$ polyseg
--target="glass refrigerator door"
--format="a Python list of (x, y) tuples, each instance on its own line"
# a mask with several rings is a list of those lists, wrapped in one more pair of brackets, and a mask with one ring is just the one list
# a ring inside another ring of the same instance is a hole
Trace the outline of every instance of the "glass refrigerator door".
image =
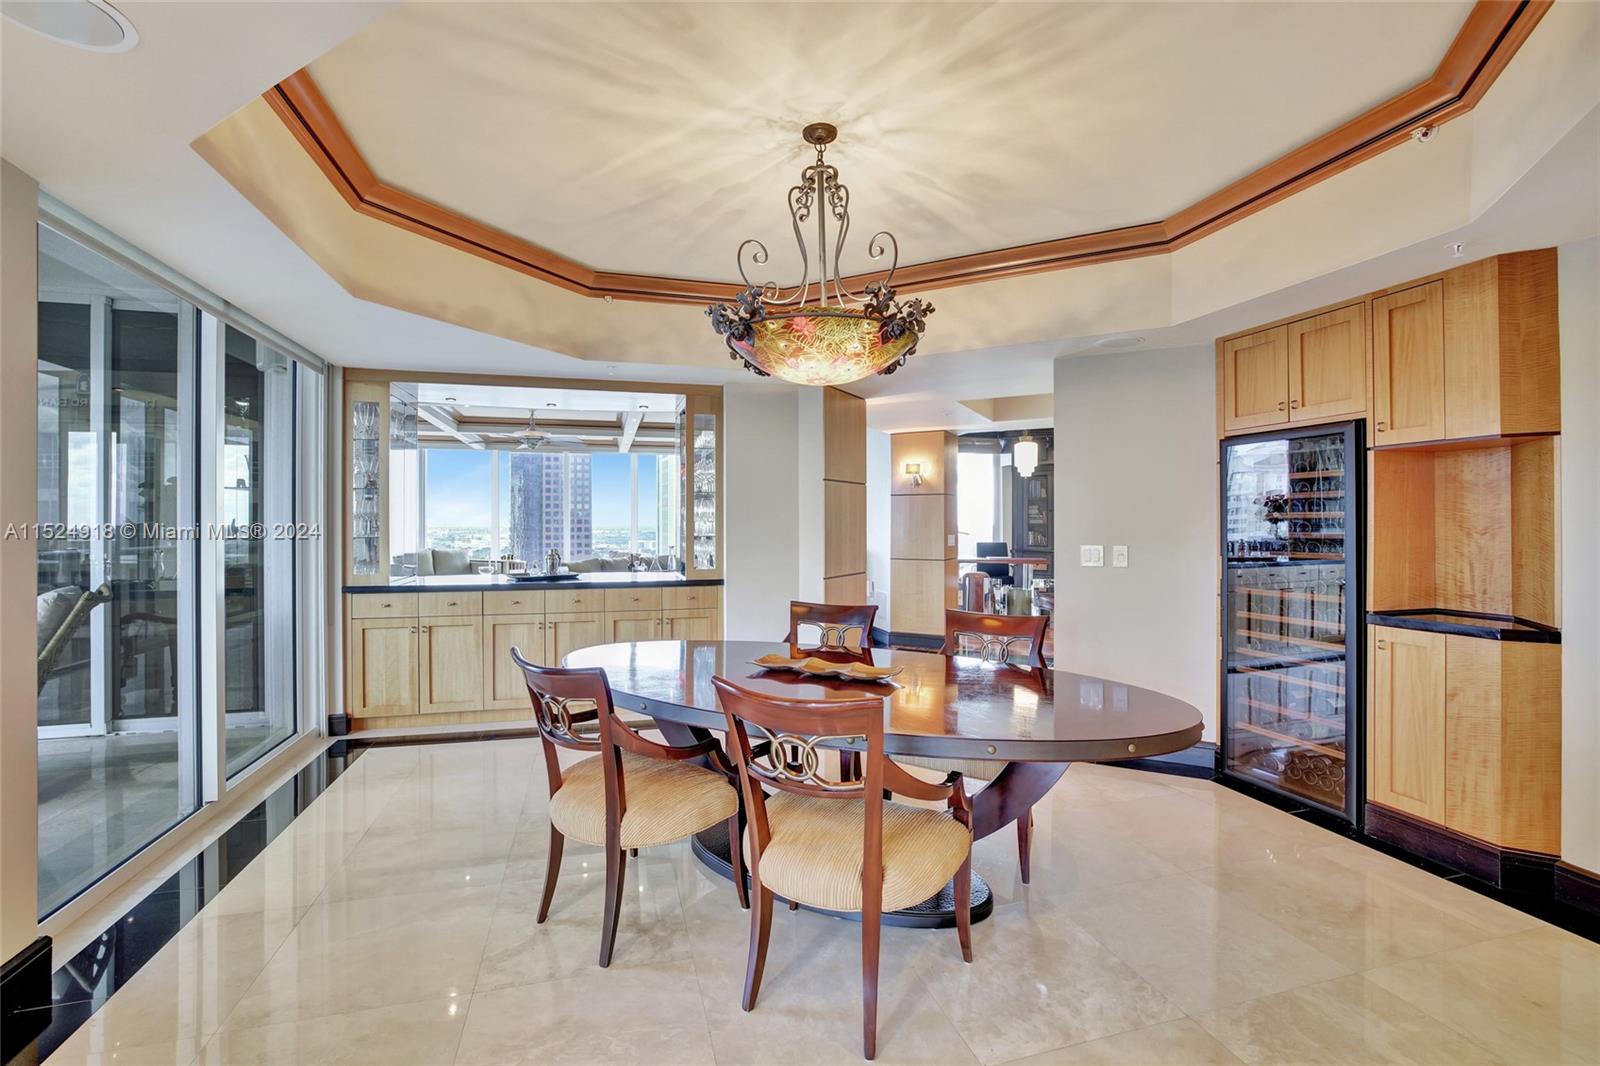
[(1354, 646), (1355, 539), (1359, 534), (1354, 426), (1299, 435), (1228, 443), (1224, 447), (1224, 611), (1226, 662), (1224, 757), (1227, 772), (1347, 817), (1354, 811), (1350, 694), (1356, 690)]

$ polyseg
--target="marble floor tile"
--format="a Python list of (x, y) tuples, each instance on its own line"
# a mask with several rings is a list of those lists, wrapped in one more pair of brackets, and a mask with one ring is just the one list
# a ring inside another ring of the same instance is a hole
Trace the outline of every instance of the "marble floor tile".
[(81, 1030), (71, 1037), (50, 1057), (49, 1062), (55, 1066), (190, 1066), (197, 1061), (198, 1053), (193, 1041), (187, 1041), (149, 1045), (130, 1045), (100, 1033), (86, 1033)]
[(686, 961), (593, 972), (559, 980), (519, 985), (473, 995), (455, 1061), (460, 1066), (615, 1062), (620, 1063), (714, 1063), (714, 1059), (693, 964)]
[(1315, 1064), (1319, 1066), (1375, 1064), (1490, 1063), (1498, 1060), (1461, 1033), (1358, 974), (1265, 997), (1199, 1016), (1200, 1024), (1242, 1060), (1249, 1063)]
[(1191, 1019), (1184, 1018), (1056, 1049), (1013, 1061), (1009, 1066), (1165, 1066), (1232, 1066), (1242, 1061)]
[(1489, 937), (1505, 936), (1546, 926), (1540, 920), (1462, 885), (1353, 841), (1342, 841), (1319, 850), (1318, 857), (1357, 871), (1370, 880), (1395, 884), (1427, 899), (1431, 905), (1482, 931)]
[(510, 823), (442, 830), (396, 829), (389, 831), (369, 830), (327, 881), (324, 895), (331, 900), (353, 899), (463, 886), (497, 885), (501, 882), (517, 827)]
[(1546, 927), (1370, 971), (1366, 977), (1388, 993), (1438, 1018), (1508, 1063), (1600, 1063), (1600, 945), (1557, 929)]
[(1192, 877), (1183, 875), (1108, 888), (1099, 897), (1068, 908), (1067, 913), (1102, 944), (1191, 1014), (1342, 975), (1352, 969), (1277, 926), (1244, 903), (1230, 898)]
[(288, 1063), (321, 1066), (399, 1066), (403, 1064), (447, 1064), (453, 1062), (467, 1014), (467, 997), (368, 1009), (326, 1016), (273, 1023), (254, 1027), (224, 1026), (203, 1048), (198, 1061), (208, 1066), (283, 1066)]

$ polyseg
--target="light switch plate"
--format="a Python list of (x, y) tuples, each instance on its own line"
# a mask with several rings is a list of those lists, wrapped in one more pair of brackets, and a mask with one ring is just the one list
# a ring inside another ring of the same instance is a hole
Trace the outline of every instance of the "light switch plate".
[(1102, 545), (1080, 545), (1080, 565), (1087, 567), (1100, 567), (1104, 565), (1104, 550)]
[(1124, 545), (1112, 545), (1112, 561), (1111, 565), (1114, 567), (1124, 568), (1128, 566), (1128, 546)]

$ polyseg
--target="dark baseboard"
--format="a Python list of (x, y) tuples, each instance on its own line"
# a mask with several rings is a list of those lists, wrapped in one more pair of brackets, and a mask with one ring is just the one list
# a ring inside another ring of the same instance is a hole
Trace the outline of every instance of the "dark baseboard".
[(1117, 762), (1116, 766), (1172, 775), (1204, 779), (1212, 779), (1216, 777), (1217, 744), (1203, 741), (1181, 751)]
[(885, 634), (885, 642), (888, 646), (924, 650), (938, 651), (943, 647), (944, 641), (942, 635), (932, 635), (912, 633), (895, 632), (891, 631)]
[[(50, 1024), (52, 1016), (52, 943), (50, 937), (39, 937), (20, 952), (0, 965), (0, 1041), (0, 1063), (10, 1063), (21, 1058)], [(30, 1062), (39, 1056), (29, 1056)]]
[(883, 628), (874, 626), (870, 631), (870, 639), (873, 647), (885, 647), (889, 646), (891, 633)]
[(1600, 917), (1600, 875), (1564, 862), (1557, 862), (1554, 871), (1554, 894), (1557, 901), (1585, 912), (1596, 917)]
[(328, 717), (328, 736), (341, 737), (349, 734), (351, 727), (350, 717), (346, 714), (335, 714)]
[(1368, 802), (1365, 809), (1365, 832), (1369, 835), (1497, 888), (1513, 893), (1547, 897), (1552, 895), (1557, 856), (1499, 847), (1378, 804)]

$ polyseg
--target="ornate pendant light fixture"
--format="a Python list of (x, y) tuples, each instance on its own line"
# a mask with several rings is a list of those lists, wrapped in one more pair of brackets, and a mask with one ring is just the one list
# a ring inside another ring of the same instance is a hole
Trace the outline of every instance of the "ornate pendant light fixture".
[[(913, 353), (933, 306), (918, 298), (899, 302), (891, 285), (898, 258), (898, 243), (889, 231), (877, 232), (867, 246), (870, 259), (891, 258), (883, 280), (866, 285), (859, 294), (850, 292), (842, 282), (839, 261), (849, 229), (849, 191), (823, 156), (838, 134), (834, 125), (814, 122), (802, 131), (803, 139), (816, 148), (816, 158), (788, 194), (789, 211), (804, 270), (799, 285), (785, 289), (772, 282), (753, 284), (746, 271), (746, 260), (759, 267), (768, 261), (768, 249), (757, 239), (744, 240), (737, 253), (739, 272), (747, 288), (733, 304), (715, 304), (706, 309), (716, 333), (724, 337), (731, 356), (756, 373), (806, 385), (837, 385), (895, 371)], [(814, 264), (808, 251), (803, 229), (815, 217), (817, 249)], [(827, 238), (830, 215), (835, 225), (831, 257)]]

